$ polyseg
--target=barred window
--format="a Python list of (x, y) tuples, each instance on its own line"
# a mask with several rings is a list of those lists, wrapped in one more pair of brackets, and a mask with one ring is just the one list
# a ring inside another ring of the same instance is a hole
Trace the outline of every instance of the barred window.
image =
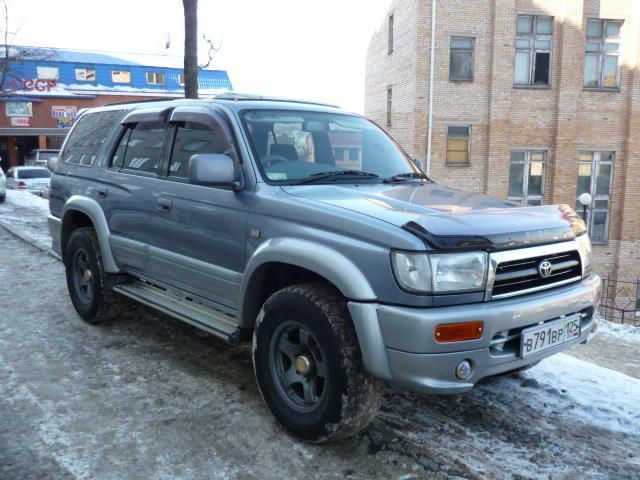
[(525, 205), (535, 206), (542, 205), (543, 201), (544, 179), (544, 166), (546, 158), (546, 152), (542, 151), (512, 151), (510, 157), (509, 174), (508, 197), (511, 200), (518, 201)]
[(608, 235), (610, 195), (612, 176), (612, 169), (616, 152), (608, 151), (603, 152), (597, 151), (580, 152), (576, 196), (576, 211), (583, 216), (583, 207), (577, 199), (583, 193), (589, 193), (592, 197), (592, 202), (590, 206), (587, 221), (591, 238), (595, 241), (603, 241), (607, 239)]

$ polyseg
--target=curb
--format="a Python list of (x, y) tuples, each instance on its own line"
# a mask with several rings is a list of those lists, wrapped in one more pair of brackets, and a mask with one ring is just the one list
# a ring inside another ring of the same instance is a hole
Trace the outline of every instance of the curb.
[(49, 247), (42, 244), (31, 237), (21, 232), (12, 225), (6, 221), (0, 220), (0, 227), (2, 227), (8, 232), (15, 237), (27, 243), (41, 251), (47, 254), (60, 261), (62, 260), (60, 256)]

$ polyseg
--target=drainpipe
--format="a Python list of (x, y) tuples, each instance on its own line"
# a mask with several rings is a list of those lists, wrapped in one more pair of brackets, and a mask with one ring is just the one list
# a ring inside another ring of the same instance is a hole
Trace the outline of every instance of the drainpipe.
[(429, 84), (429, 92), (428, 96), (429, 100), (428, 117), (428, 130), (427, 147), (426, 170), (427, 176), (430, 176), (431, 164), (432, 132), (433, 108), (434, 80), (434, 67), (435, 45), (436, 12), (436, 0), (432, 0), (431, 31), (430, 61)]

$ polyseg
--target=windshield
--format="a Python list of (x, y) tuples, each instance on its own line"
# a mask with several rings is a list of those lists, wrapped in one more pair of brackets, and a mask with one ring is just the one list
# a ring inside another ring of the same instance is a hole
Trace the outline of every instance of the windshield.
[(379, 181), (401, 174), (420, 173), (409, 157), (377, 126), (364, 118), (341, 114), (293, 111), (255, 110), (243, 112), (243, 118), (254, 152), (264, 174), (270, 181), (288, 183), (310, 183), (303, 180), (316, 180), (325, 182), (346, 181), (352, 182)]
[(43, 168), (32, 168), (30, 169), (18, 170), (18, 179), (28, 179), (49, 178), (53, 175), (51, 173), (48, 169)]

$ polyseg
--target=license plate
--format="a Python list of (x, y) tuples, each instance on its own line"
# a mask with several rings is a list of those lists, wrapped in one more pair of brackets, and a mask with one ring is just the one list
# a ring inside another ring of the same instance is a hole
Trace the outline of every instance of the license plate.
[(581, 314), (575, 314), (556, 320), (522, 330), (520, 356), (523, 358), (555, 346), (562, 344), (575, 338), (579, 337), (581, 325)]

